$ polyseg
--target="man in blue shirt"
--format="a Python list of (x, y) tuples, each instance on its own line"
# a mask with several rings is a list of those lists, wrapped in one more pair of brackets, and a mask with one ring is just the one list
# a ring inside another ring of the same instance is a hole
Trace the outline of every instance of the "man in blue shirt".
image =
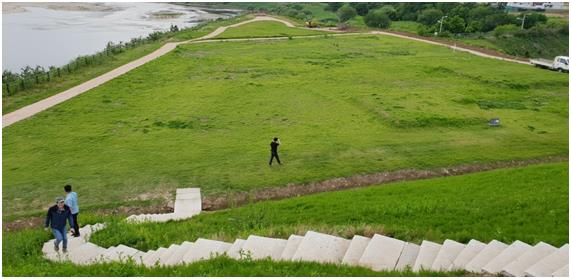
[(66, 205), (70, 208), (73, 222), (74, 226), (74, 232), (73, 236), (75, 237), (79, 237), (80, 236), (78, 220), (79, 209), (78, 202), (78, 196), (76, 192), (72, 192), (72, 186), (70, 185), (65, 185), (64, 189), (66, 193), (65, 202)]
[[(70, 209), (67, 205), (65, 205), (63, 197), (59, 197), (55, 199), (57, 204), (49, 208), (47, 214), (45, 222), (45, 228), (47, 231), (51, 227), (52, 232), (55, 238), (54, 246), (55, 252), (59, 251), (59, 244), (63, 241), (63, 252), (66, 253), (67, 251), (67, 238), (66, 223), (69, 222), (71, 228), (74, 226)], [(73, 235), (75, 232), (74, 228), (69, 229)]]

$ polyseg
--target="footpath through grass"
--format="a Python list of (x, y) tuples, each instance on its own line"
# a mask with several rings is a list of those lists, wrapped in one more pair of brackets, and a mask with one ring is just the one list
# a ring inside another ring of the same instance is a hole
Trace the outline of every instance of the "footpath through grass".
[[(419, 169), (462, 164), (524, 159), (568, 154), (568, 76), (523, 65), (478, 57), (441, 47), (388, 36), (377, 35), (295, 39), (276, 42), (228, 42), (182, 45), (172, 52), (90, 91), (28, 119), (3, 129), (3, 216), (42, 212), (60, 192), (64, 183), (71, 183), (81, 195), (82, 206), (90, 206), (170, 195), (179, 187), (200, 187), (205, 195), (226, 193), (368, 173), (409, 168)], [(270, 140), (276, 136), (282, 138), (281, 157), (286, 165), (268, 167)], [(489, 127), (487, 121), (495, 116), (501, 119), (501, 127)]]
[(257, 21), (240, 26), (227, 29), (226, 31), (216, 37), (217, 39), (236, 38), (272, 37), (283, 37), (298, 36), (313, 35), (326, 34), (327, 32), (323, 31), (304, 29), (288, 27), (281, 22), (269, 21)]
[(568, 163), (557, 163), (510, 169), (498, 170), (460, 176), (388, 184), (344, 191), (324, 193), (289, 199), (256, 203), (237, 208), (202, 214), (186, 221), (162, 223), (128, 224), (122, 221), (110, 223), (108, 228), (93, 235), (92, 242), (107, 247), (123, 244), (143, 250), (154, 249), (185, 241), (195, 241), (198, 237), (216, 239), (232, 242), (237, 238), (245, 239), (251, 234), (287, 239), (292, 234), (304, 234), (309, 229), (349, 238), (356, 234), (370, 236), (376, 232), (419, 244), (423, 239), (438, 242), (450, 239), (465, 243), (472, 239), (488, 242), (494, 239), (508, 243), (519, 240), (532, 244), (542, 241), (558, 246), (568, 243), (569, 206)]

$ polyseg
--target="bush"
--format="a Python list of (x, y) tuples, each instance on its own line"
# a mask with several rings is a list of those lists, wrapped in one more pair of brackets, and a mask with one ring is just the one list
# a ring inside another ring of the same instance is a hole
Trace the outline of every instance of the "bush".
[(388, 16), (390, 20), (396, 20), (397, 18), (397, 10), (391, 5), (385, 5), (378, 9), (384, 13)]
[[(548, 19), (544, 14), (540, 13), (530, 13), (532, 14), (527, 14), (525, 18), (524, 28), (528, 29), (537, 25), (541, 23), (546, 23)], [(521, 13), (520, 18), (523, 18), (523, 14), (522, 15)]]
[(517, 26), (513, 24), (508, 24), (506, 25), (500, 25), (495, 28), (493, 32), (493, 33), (495, 37), (499, 37), (509, 35), (514, 34), (520, 30), (521, 29)]
[(377, 9), (379, 10), (372, 10), (365, 16), (364, 20), (365, 24), (369, 27), (378, 28), (386, 28), (390, 27), (391, 21), (389, 17), (382, 9)]
[(465, 30), (468, 33), (473, 33), (482, 31), (483, 27), (483, 22), (481, 21), (473, 21), (469, 23)]
[(455, 16), (450, 19), (444, 22), (445, 26), (445, 30), (455, 34), (464, 32), (465, 28), (465, 20), (458, 16)]
[(437, 21), (441, 19), (443, 15), (442, 11), (441, 11), (437, 9), (427, 9), (423, 11), (422, 11), (418, 17), (418, 22), (422, 23), (426, 25), (432, 25), (436, 23), (437, 23)]
[(484, 20), (482, 31), (486, 32), (494, 30), (496, 26), (503, 25), (512, 24), (516, 23), (516, 18), (513, 16), (506, 13), (497, 13), (499, 14), (494, 14), (487, 16)]
[(339, 19), (340, 22), (346, 22), (351, 19), (355, 17), (357, 14), (355, 9), (349, 6), (346, 5), (340, 8), (339, 8), (337, 12)]

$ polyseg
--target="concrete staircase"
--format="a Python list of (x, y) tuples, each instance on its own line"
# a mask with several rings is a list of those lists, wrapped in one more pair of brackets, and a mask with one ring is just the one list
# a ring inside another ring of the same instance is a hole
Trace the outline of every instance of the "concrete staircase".
[[(519, 241), (507, 244), (494, 240), (486, 244), (476, 240), (470, 240), (466, 245), (452, 240), (446, 240), (441, 244), (424, 240), (420, 245), (377, 234), (371, 238), (356, 235), (350, 240), (335, 236), (312, 231), (308, 231), (304, 236), (292, 235), (287, 239), (282, 239), (251, 235), (246, 239), (237, 239), (232, 243), (200, 238), (193, 242), (188, 241), (144, 252), (124, 245), (104, 248), (89, 242), (90, 234), (105, 228), (105, 224), (87, 225), (80, 229), (81, 237), (76, 238), (68, 237), (68, 253), (56, 252), (53, 245), (54, 240), (47, 241), (42, 249), (45, 258), (52, 261), (67, 261), (80, 265), (85, 265), (100, 262), (121, 262), (132, 261), (137, 264), (148, 267), (181, 265), (224, 255), (237, 260), (270, 258), (275, 261), (306, 261), (365, 267), (377, 271), (400, 271), (409, 268), (415, 271), (425, 270), (440, 271), (465, 270), (482, 275), (488, 274), (509, 276), (554, 277), (569, 277), (569, 245), (566, 244), (559, 248), (540, 242), (533, 246)], [(174, 213), (133, 215), (126, 219), (131, 222), (161, 222), (189, 218), (201, 212), (200, 188), (177, 189)]]
[(174, 206), (174, 212), (170, 213), (156, 214), (148, 214), (132, 215), (127, 218), (127, 221), (135, 223), (146, 222), (165, 222), (173, 220), (180, 220), (189, 218), (200, 213), (202, 208), (200, 188), (183, 188), (176, 190), (176, 198)]

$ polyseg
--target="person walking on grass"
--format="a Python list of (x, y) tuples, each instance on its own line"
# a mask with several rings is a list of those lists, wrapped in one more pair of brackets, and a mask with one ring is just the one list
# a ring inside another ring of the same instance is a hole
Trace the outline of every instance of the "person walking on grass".
[(78, 202), (78, 196), (76, 192), (72, 192), (72, 186), (70, 185), (65, 185), (64, 189), (66, 193), (65, 202), (66, 205), (70, 208), (72, 216), (74, 227), (73, 227), (75, 232), (74, 237), (78, 237), (80, 236), (78, 220), (79, 209)]
[(276, 136), (270, 144), (271, 150), (271, 157), (269, 163), (270, 167), (272, 164), (272, 162), (275, 157), (277, 161), (281, 166), (281, 162), (278, 155), (278, 146), (281, 144), (278, 138)]
[(49, 208), (47, 214), (45, 222), (45, 230), (48, 230), (50, 226), (55, 239), (54, 245), (54, 249), (57, 253), (59, 250), (59, 244), (62, 243), (62, 250), (65, 254), (67, 251), (67, 237), (66, 222), (69, 222), (70, 227), (70, 231), (73, 235), (75, 233), (74, 229), (74, 225), (70, 208), (65, 204), (63, 197), (56, 198), (56, 205)]

